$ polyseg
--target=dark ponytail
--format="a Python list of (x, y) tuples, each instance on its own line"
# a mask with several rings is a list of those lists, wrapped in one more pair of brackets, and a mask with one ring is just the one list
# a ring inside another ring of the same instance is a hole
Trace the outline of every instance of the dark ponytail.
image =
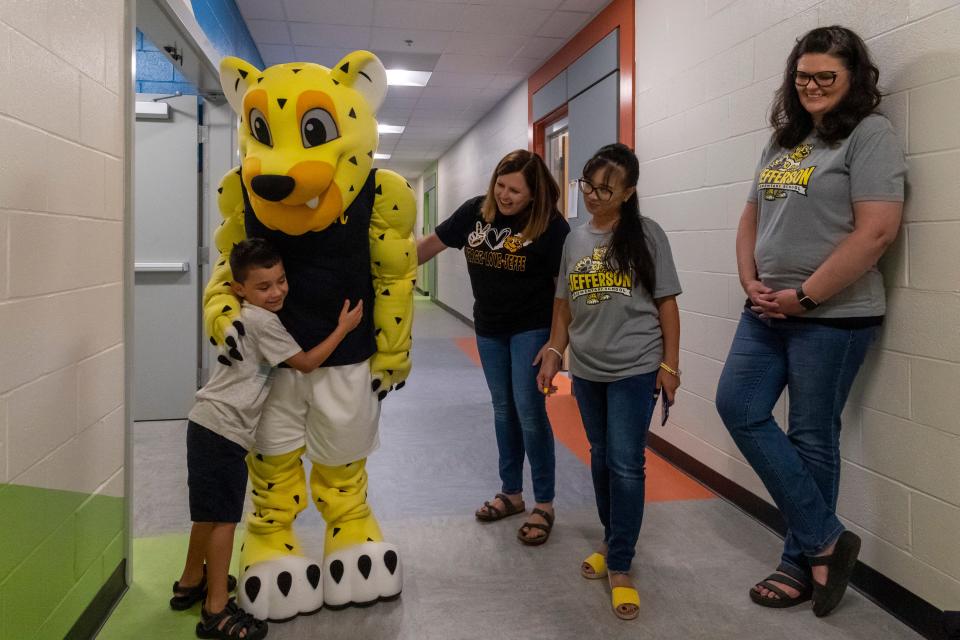
[[(655, 264), (645, 237), (636, 189), (633, 194), (620, 205), (620, 218), (614, 227), (612, 236), (605, 258), (605, 267), (613, 271), (631, 272), (643, 287), (653, 296), (656, 283)], [(624, 144), (618, 143), (602, 147), (586, 163), (583, 170), (583, 176), (589, 178), (599, 171), (608, 172), (615, 167), (623, 173), (625, 187), (636, 186), (639, 176), (639, 162), (632, 150)]]

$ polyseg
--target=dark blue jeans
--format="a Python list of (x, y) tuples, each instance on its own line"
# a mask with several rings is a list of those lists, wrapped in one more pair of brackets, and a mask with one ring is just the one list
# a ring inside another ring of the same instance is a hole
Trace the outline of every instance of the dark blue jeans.
[(604, 541), (608, 545), (607, 566), (610, 571), (629, 572), (642, 522), (645, 500), (645, 451), (647, 434), (655, 403), (656, 371), (611, 382), (595, 382), (573, 376), (573, 391), (591, 448), (591, 469), (598, 512), (604, 531)]
[[(842, 412), (852, 385), (877, 328), (842, 329), (814, 323), (760, 318), (755, 312), (744, 310), (718, 385), (716, 404), (720, 416), (743, 455), (757, 473), (780, 510), (788, 527), (782, 561), (809, 575), (810, 571), (806, 558), (821, 552), (833, 542), (844, 529), (836, 514), (841, 465), (839, 446)], [(772, 416), (772, 409), (786, 386), (789, 393), (788, 429), (785, 434)]]
[(524, 455), (529, 458), (535, 500), (539, 503), (553, 502), (555, 492), (555, 457), (553, 432), (546, 412), (545, 397), (537, 386), (536, 378), (539, 368), (532, 365), (533, 360), (549, 338), (549, 329), (538, 329), (510, 335), (496, 336), (477, 336), (477, 344), (483, 370), (492, 398), (496, 436), (499, 453), (499, 470), (503, 493), (512, 494), (522, 493)]

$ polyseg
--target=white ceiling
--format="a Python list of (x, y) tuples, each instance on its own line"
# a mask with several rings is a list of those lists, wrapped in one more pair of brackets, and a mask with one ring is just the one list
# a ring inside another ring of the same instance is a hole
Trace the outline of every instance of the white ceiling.
[(403, 134), (380, 134), (380, 152), (392, 154), (390, 160), (377, 160), (377, 166), (389, 168), (409, 178), (417, 177), (515, 87), (527, 78), (611, 0), (236, 0), (242, 14), (266, 65), (297, 61), (317, 62), (329, 68), (354, 49), (368, 49), (381, 57), (387, 67), (434, 72), (426, 87), (390, 87), (377, 119), (382, 123), (407, 126)]

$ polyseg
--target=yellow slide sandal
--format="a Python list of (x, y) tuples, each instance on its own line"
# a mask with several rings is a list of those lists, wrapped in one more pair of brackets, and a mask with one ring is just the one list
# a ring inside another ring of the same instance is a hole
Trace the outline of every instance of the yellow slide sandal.
[(605, 556), (595, 552), (582, 561), (580, 573), (585, 579), (599, 579), (607, 576), (607, 568)]
[(626, 620), (631, 620), (636, 618), (639, 613), (640, 598), (637, 590), (630, 587), (613, 587), (611, 592), (613, 609), (615, 614), (621, 619)]

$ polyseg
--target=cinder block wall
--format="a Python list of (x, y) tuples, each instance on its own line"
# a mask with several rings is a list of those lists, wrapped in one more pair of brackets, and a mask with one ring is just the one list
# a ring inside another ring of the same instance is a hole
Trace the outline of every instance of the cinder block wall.
[(0, 638), (63, 637), (124, 558), (124, 471), (123, 201), (124, 195), (124, 3), (113, 0), (38, 0), (27, 2), (0, 0), (0, 191), (0, 510), (4, 515), (0, 531)]
[[(467, 199), (486, 193), (491, 175), (502, 157), (512, 150), (527, 147), (527, 87), (525, 81), (511, 91), (504, 100), (471, 129), (450, 149), (438, 161), (438, 194), (437, 223), (444, 221)], [(437, 299), (467, 318), (473, 319), (473, 297), (464, 257), (461, 251), (447, 250), (437, 256)]]
[[(768, 138), (767, 113), (787, 55), (796, 37), (812, 28), (837, 23), (853, 28), (866, 39), (880, 68), (882, 86), (889, 93), (882, 106), (901, 137), (909, 159), (909, 193), (901, 235), (881, 264), (888, 288), (888, 316), (880, 339), (870, 354), (846, 411), (842, 442), (844, 464), (840, 512), (846, 524), (864, 538), (863, 561), (940, 608), (955, 609), (960, 598), (960, 358), (960, 138), (956, 106), (960, 101), (960, 2), (938, 0), (845, 0), (774, 2), (767, 0), (638, 0), (637, 5), (637, 150), (641, 160), (641, 209), (667, 229), (685, 291), (681, 298), (683, 387), (671, 423), (657, 434), (718, 472), (762, 496), (767, 495), (725, 431), (714, 407), (716, 385), (745, 298), (736, 275), (734, 234), (761, 147)], [(782, 422), (785, 403), (776, 410)]]

